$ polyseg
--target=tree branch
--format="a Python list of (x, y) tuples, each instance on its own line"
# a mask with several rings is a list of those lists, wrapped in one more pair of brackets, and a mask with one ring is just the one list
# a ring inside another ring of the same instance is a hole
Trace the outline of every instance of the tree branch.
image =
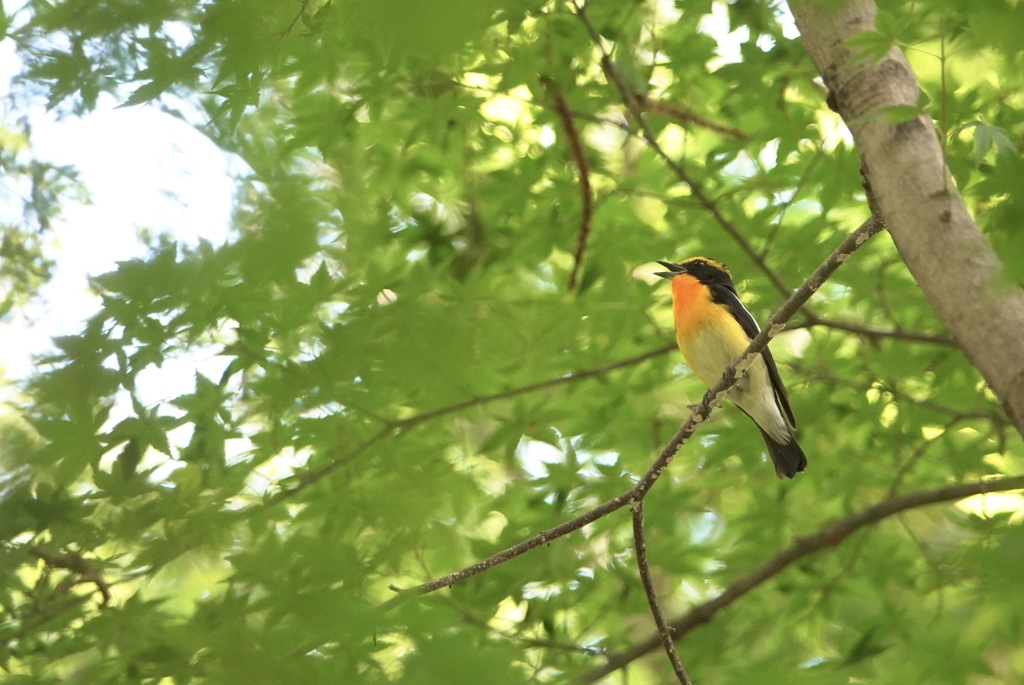
[(40, 559), (47, 565), (51, 567), (64, 569), (70, 571), (78, 576), (69, 586), (82, 583), (93, 583), (101, 596), (100, 606), (104, 607), (109, 602), (111, 597), (109, 584), (105, 580), (99, 567), (76, 552), (56, 552), (39, 545), (32, 545), (29, 549), (30, 554)]
[[(858, 530), (910, 509), (940, 503), (960, 500), (974, 495), (1020, 489), (1024, 488), (1024, 475), (954, 485), (938, 489), (912, 493), (884, 500), (857, 513), (826, 526), (810, 536), (799, 538), (787, 549), (777, 554), (762, 566), (748, 573), (732, 583), (718, 596), (695, 607), (670, 623), (676, 642), (697, 627), (710, 621), (717, 613), (800, 559), (815, 553), (838, 545), (850, 535)], [(630, 649), (611, 655), (605, 665), (587, 672), (578, 679), (577, 683), (594, 683), (657, 648), (661, 643), (660, 635), (653, 635)]]
[[(1007, 277), (1004, 265), (971, 216), (946, 167), (944, 153), (931, 118), (918, 113), (920, 88), (909, 62), (895, 43), (881, 59), (865, 59), (849, 46), (848, 39), (861, 32), (874, 30), (877, 8), (874, 0), (847, 0), (841, 3), (795, 0), (789, 4), (806, 48), (829, 90), (829, 101), (847, 124), (878, 196), (878, 202), (898, 251), (938, 317), (998, 397), (1019, 434), (1024, 433), (1024, 289)], [(892, 118), (878, 115), (912, 109), (912, 115)]]
[(646, 539), (644, 529), (643, 502), (641, 501), (632, 506), (633, 534), (639, 573), (650, 608), (658, 629), (658, 633), (679, 682), (683, 685), (692, 685), (675, 647), (671, 629), (666, 620), (655, 589), (648, 558), (646, 546)]
[(406, 429), (441, 416), (454, 413), (470, 408), (536, 391), (603, 375), (609, 372), (635, 365), (677, 349), (675, 343), (669, 343), (631, 357), (603, 366), (572, 372), (534, 383), (462, 401), (434, 410), (427, 411), (390, 424), (400, 429)]
[(880, 380), (874, 380), (869, 383), (862, 383), (821, 372), (814, 368), (795, 363), (787, 364), (797, 370), (809, 380), (820, 380), (835, 386), (841, 386), (851, 388), (859, 392), (874, 390), (892, 395), (894, 400), (902, 401), (915, 408), (929, 411), (959, 420), (971, 419), (985, 421), (997, 426), (1002, 426), (1008, 424), (1008, 420), (1001, 414), (994, 412), (987, 412), (979, 410), (966, 410), (944, 405), (925, 399), (913, 396)]
[(805, 281), (770, 319), (736, 362), (727, 367), (718, 383), (706, 392), (702, 400), (665, 446), (634, 487), (582, 514), (462, 569), (408, 589), (390, 587), (398, 594), (380, 605), (381, 610), (387, 610), (410, 598), (451, 586), (577, 530), (627, 504), (639, 503), (672, 461), (680, 448), (723, 400), (729, 388), (741, 377), (772, 338), (781, 331), (784, 325), (854, 251), (884, 226), (880, 219), (873, 216), (847, 237)]
[(594, 210), (594, 203), (587, 158), (567, 100), (561, 91), (555, 91), (554, 108), (560, 119), (575, 163), (578, 169), (581, 200), (580, 222), (575, 246), (573, 266), (567, 286), (569, 291), (575, 290), (591, 228), (591, 222)]
[(261, 511), (292, 497), (331, 474), (343, 465), (350, 463), (373, 445), (398, 432), (440, 417), (492, 402), (564, 384), (602, 375), (612, 371), (634, 365), (676, 349), (674, 344), (668, 344), (607, 365), (570, 373), (534, 383), (466, 400), (415, 415), (408, 418), (389, 422), (379, 431), (370, 438), (354, 447), (343, 455), (318, 468), (303, 473), (299, 478), (299, 482), (291, 488), (281, 490), (257, 507)]
[(641, 108), (651, 114), (668, 116), (689, 124), (721, 134), (735, 137), (744, 141), (749, 141), (750, 136), (737, 128), (723, 125), (701, 116), (689, 109), (681, 106), (659, 100), (652, 99), (641, 93), (634, 93), (634, 97)]
[(898, 328), (886, 328), (852, 322), (834, 320), (821, 317), (812, 312), (804, 311), (805, 320), (790, 326), (791, 329), (821, 327), (831, 328), (845, 331), (876, 340), (884, 338), (939, 345), (957, 348), (956, 342), (947, 336), (903, 330)]
[[(637, 355), (603, 366), (569, 373), (542, 381), (466, 400), (433, 410), (427, 411), (405, 419), (387, 422), (377, 433), (321, 466), (298, 475), (296, 484), (268, 496), (258, 504), (224, 513), (224, 526), (233, 524), (264, 512), (277, 505), (292, 498), (333, 473), (343, 466), (351, 463), (372, 446), (399, 432), (440, 417), (485, 404), (556, 386), (599, 376), (609, 372), (634, 365), (676, 349), (675, 344), (667, 344)], [(144, 573), (139, 573), (136, 577), (160, 568), (190, 549), (191, 545), (184, 545), (151, 564)]]
[(600, 63), (603, 71), (610, 82), (615, 85), (625, 106), (641, 129), (642, 136), (651, 148), (689, 189), (693, 196), (704, 209), (711, 214), (716, 223), (731, 237), (754, 264), (767, 276), (779, 293), (786, 297), (792, 295), (792, 290), (768, 265), (732, 222), (725, 217), (714, 200), (705, 192), (683, 165), (670, 157), (659, 144), (656, 136), (646, 121), (640, 104), (617, 69), (603, 46), (601, 37), (587, 16), (583, 6), (574, 4), (575, 12), (601, 54)]
[(300, 19), (304, 14), (308, 6), (309, 0), (302, 0), (298, 13), (294, 17), (286, 28), (279, 34), (279, 38), (285, 38), (290, 34)]

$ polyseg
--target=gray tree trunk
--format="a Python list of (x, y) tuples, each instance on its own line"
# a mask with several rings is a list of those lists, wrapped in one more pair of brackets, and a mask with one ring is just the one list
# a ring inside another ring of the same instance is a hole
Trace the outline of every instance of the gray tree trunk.
[(892, 124), (880, 116), (866, 116), (893, 105), (917, 105), (920, 92), (916, 78), (902, 51), (895, 45), (880, 62), (863, 59), (853, 62), (854, 52), (843, 43), (857, 33), (873, 29), (877, 9), (873, 0), (792, 0), (790, 6), (805, 45), (856, 142), (881, 210), (899, 252), (933, 309), (998, 397), (1018, 431), (1024, 436), (1024, 291), (1005, 279), (1001, 262), (973, 220), (947, 172), (940, 143), (930, 117), (922, 116)]

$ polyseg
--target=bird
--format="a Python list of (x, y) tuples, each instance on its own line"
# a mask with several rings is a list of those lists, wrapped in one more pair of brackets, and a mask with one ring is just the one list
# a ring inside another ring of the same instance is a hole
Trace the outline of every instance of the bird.
[[(727, 267), (714, 259), (698, 256), (677, 263), (658, 261), (666, 270), (655, 275), (671, 280), (676, 341), (686, 363), (699, 379), (711, 388), (719, 381), (726, 367), (736, 361), (760, 330), (757, 322), (741, 302)], [(791, 478), (806, 468), (807, 460), (793, 433), (796, 424), (786, 390), (771, 352), (766, 345), (745, 374), (727, 393), (727, 398), (752, 419), (759, 428), (779, 478)]]

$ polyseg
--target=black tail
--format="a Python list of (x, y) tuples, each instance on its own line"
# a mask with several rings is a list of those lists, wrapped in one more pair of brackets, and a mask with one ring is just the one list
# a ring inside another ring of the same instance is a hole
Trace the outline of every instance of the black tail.
[(777, 442), (763, 430), (760, 430), (775, 468), (776, 474), (779, 478), (793, 478), (797, 473), (802, 471), (806, 468), (807, 460), (801, 448), (790, 432), (790, 441), (786, 443)]

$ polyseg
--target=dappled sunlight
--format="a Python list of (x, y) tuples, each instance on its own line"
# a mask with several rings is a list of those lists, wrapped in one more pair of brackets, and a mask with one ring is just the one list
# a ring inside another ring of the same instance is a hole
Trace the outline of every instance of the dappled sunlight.
[[(0, 422), (1, 670), (8, 678), (103, 683), (669, 683), (840, 681), (1015, 683), (1024, 676), (1016, 629), (1024, 614), (1015, 574), (1024, 548), (1024, 447), (1003, 386), (980, 371), (943, 307), (975, 282), (967, 277), (936, 300), (898, 229), (875, 205), (890, 189), (861, 185), (860, 125), (828, 107), (826, 85), (856, 67), (873, 79), (893, 45), (905, 50), (929, 99), (900, 110), (866, 111), (872, 130), (894, 131), (894, 151), (933, 118), (954, 184), (1002, 263), (1001, 288), (1014, 293), (1022, 271), (1020, 167), (1024, 83), (1011, 4), (883, 6), (872, 29), (828, 45), (863, 57), (819, 71), (813, 23), (779, 3), (591, 0), (585, 3), (208, 0), (164, 3), (57, 1), (8, 10), (9, 113), (0, 123), (0, 302), (7, 339), (0, 362), (13, 385)], [(778, 448), (748, 416), (784, 418), (785, 394), (759, 361), (773, 359), (783, 379), (807, 469), (773, 473)], [(698, 255), (726, 266), (691, 282), (656, 274)], [(703, 347), (699, 378), (676, 349), (679, 338)], [(971, 255), (930, 265), (934, 274), (976, 263)], [(763, 406), (732, 403), (757, 382)], [(838, 111), (874, 103), (840, 91)]]

